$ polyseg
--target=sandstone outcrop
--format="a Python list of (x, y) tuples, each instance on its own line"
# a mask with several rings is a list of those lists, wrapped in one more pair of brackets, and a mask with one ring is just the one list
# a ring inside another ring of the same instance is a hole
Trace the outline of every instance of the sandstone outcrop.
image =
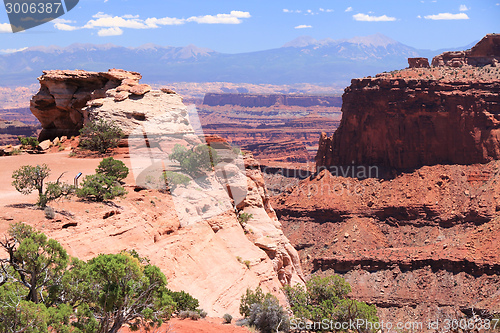
[(41, 123), (43, 129), (39, 136), (39, 140), (51, 139), (64, 135), (69, 136), (78, 135), (80, 130), (83, 126), (86, 117), (82, 110), (90, 100), (105, 97), (110, 94), (114, 96), (118, 87), (124, 94), (138, 96), (142, 95), (149, 91), (150, 87), (146, 85), (139, 85), (140, 73), (126, 71), (118, 69), (111, 69), (107, 72), (92, 72), (81, 70), (58, 70), (44, 71), (43, 75), (38, 78), (40, 82), (40, 91), (32, 97), (30, 104), (31, 111)]
[[(461, 164), (484, 163), (500, 158), (500, 85), (498, 68), (488, 65), (483, 67), (467, 67), (456, 69), (451, 67), (415, 68), (381, 74), (374, 78), (353, 79), (343, 96), (342, 118), (339, 128), (330, 138), (324, 132), (320, 139), (316, 162), (318, 168), (345, 165), (375, 165), (404, 170), (410, 170), (424, 165), (443, 164)], [(499, 50), (493, 48), (484, 51), (483, 44), (488, 41), (495, 42), (499, 40), (488, 35), (470, 51), (477, 54), (474, 50), (482, 50), (486, 53)]]
[(470, 49), (465, 51), (455, 51), (445, 52), (433, 58), (432, 62), (432, 66), (443, 66), (458, 67), (470, 65), (471, 66), (479, 66), (492, 65), (496, 67), (500, 59), (500, 34), (488, 34), (483, 39)]
[(426, 58), (420, 57), (417, 57), (413, 58), (408, 58), (409, 69), (410, 68), (426, 68), (430, 67), (429, 64), (428, 59)]
[[(304, 279), (297, 252), (284, 235), (269, 200), (258, 164), (249, 154), (244, 157), (221, 137), (203, 137), (191, 108), (184, 107), (180, 96), (170, 91), (150, 90), (139, 96), (133, 94), (149, 89), (140, 86), (135, 73), (119, 71), (120, 77), (100, 90), (94, 90), (79, 101), (83, 104), (72, 104), (65, 114), (78, 114), (82, 123), (91, 118), (107, 119), (123, 129), (127, 136), (127, 164), (131, 172), (125, 181), (129, 192), (127, 197), (105, 205), (95, 205), (71, 199), (53, 205), (60, 214), (54, 224), (44, 230), (49, 236), (59, 240), (71, 255), (87, 260), (99, 253), (115, 253), (125, 249), (134, 249), (160, 267), (167, 277), (170, 289), (185, 290), (200, 300), (200, 305), (211, 315), (231, 314), (237, 316), (241, 296), (249, 288), (260, 286), (276, 295), (286, 306), (286, 300), (281, 290), (284, 284), (303, 283)], [(181, 167), (179, 162), (168, 157), (178, 143), (188, 149), (206, 142), (217, 150), (219, 159), (212, 172), (190, 173)], [(67, 89), (76, 75), (81, 87), (97, 86), (94, 82), (102, 79), (101, 73), (58, 73), (48, 73), (41, 83), (54, 77), (61, 78), (56, 85), (63, 93), (54, 99), (62, 103), (62, 98), (74, 99)], [(93, 173), (97, 162), (69, 158), (63, 165), (71, 170), (77, 170), (85, 175)], [(238, 222), (237, 214), (245, 212), (252, 216), (245, 226)], [(28, 219), (35, 226), (44, 225), (43, 220)], [(123, 93), (130, 94), (123, 100), (117, 100), (116, 96)], [(72, 174), (62, 181), (73, 182)], [(41, 102), (40, 92), (33, 100)], [(89, 77), (92, 83), (85, 83), (84, 77)], [(24, 212), (13, 207), (14, 214)], [(184, 181), (178, 182), (175, 177), (180, 177)]]
[(287, 94), (251, 94), (247, 93), (243, 94), (227, 93), (206, 93), (202, 104), (209, 106), (237, 105), (245, 107), (269, 107), (275, 105), (310, 107), (310, 106), (339, 107), (341, 106), (341, 98), (337, 96), (319, 95)]

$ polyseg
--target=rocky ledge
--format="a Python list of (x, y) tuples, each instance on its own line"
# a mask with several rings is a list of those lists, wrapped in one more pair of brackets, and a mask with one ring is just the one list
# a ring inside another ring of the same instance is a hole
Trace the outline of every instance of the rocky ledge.
[[(129, 100), (139, 100), (151, 93), (159, 95), (161, 91), (151, 91), (151, 87), (146, 84), (140, 84), (139, 81), (142, 77), (139, 73), (117, 69), (111, 69), (107, 72), (92, 72), (81, 70), (56, 70), (44, 71), (42, 76), (38, 78), (40, 85), (40, 89), (37, 94), (32, 97), (30, 104), (31, 111), (41, 123), (43, 129), (38, 140), (53, 139), (57, 137), (78, 135), (88, 117), (90, 109), (85, 109), (89, 102), (100, 99), (101, 103), (95, 102), (90, 106), (100, 106), (110, 100), (114, 102), (125, 102)], [(115, 114), (121, 113), (124, 118), (141, 121), (148, 117), (154, 117), (165, 110), (157, 110), (154, 114), (148, 115), (121, 111)], [(180, 108), (182, 104), (182, 98), (171, 91), (163, 91), (167, 95), (174, 95)], [(167, 102), (171, 104), (172, 100)]]

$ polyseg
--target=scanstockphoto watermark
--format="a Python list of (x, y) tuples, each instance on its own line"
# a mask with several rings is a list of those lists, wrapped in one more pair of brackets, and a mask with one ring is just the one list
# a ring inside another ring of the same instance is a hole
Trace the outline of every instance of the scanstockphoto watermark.
[(350, 331), (357, 332), (361, 331), (388, 332), (397, 331), (420, 332), (425, 329), (434, 331), (447, 332), (454, 332), (458, 330), (471, 330), (482, 331), (497, 330), (499, 319), (477, 319), (473, 318), (451, 319), (438, 320), (425, 322), (419, 321), (400, 321), (396, 322), (386, 321), (371, 321), (364, 319), (351, 319), (348, 321), (336, 321), (329, 319), (324, 319), (320, 321), (307, 321), (295, 318), (290, 320), (290, 326), (291, 330), (296, 332), (311, 331)]
[[(304, 330), (311, 331), (327, 330), (332, 331), (348, 330), (355, 331), (376, 331), (388, 329), (392, 329), (393, 327), (392, 323), (383, 321), (379, 322), (374, 322), (363, 319), (352, 319), (343, 322), (339, 321), (335, 321), (331, 319), (324, 319), (320, 321), (306, 321), (299, 319), (291, 319), (290, 324), (291, 330), (299, 332)], [(418, 327), (414, 328), (418, 330)]]

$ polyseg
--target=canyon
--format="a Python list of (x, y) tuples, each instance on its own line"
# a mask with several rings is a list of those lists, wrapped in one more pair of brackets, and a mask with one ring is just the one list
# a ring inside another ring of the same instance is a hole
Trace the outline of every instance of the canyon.
[[(158, 89), (139, 83), (140, 73), (112, 70), (108, 72), (48, 71), (40, 78), (41, 89), (31, 100), (31, 110), (43, 125), (42, 139), (75, 133), (91, 116), (119, 123), (128, 136), (119, 156), (133, 171), (126, 180), (128, 196), (112, 204), (97, 205), (68, 198), (55, 203), (56, 221), (47, 221), (41, 211), (27, 208), (34, 197), (22, 197), (6, 183), (0, 189), (3, 204), (1, 233), (10, 221), (25, 220), (60, 241), (74, 255), (87, 260), (98, 253), (133, 248), (163, 269), (173, 290), (185, 290), (201, 300), (202, 307), (212, 315), (237, 314), (240, 295), (249, 287), (261, 286), (286, 302), (280, 288), (286, 284), (302, 284), (312, 274), (341, 274), (352, 286), (351, 298), (377, 305), (379, 319), (392, 322), (414, 320), (425, 322), (476, 316), (491, 318), (500, 314), (500, 243), (496, 237), (500, 229), (500, 97), (499, 35), (488, 35), (469, 51), (442, 53), (429, 62), (426, 58), (410, 58), (408, 68), (352, 80), (342, 96), (319, 94), (285, 95), (266, 92), (257, 94), (239, 89), (229, 94), (213, 93), (185, 100), (171, 88)], [(205, 183), (196, 180), (169, 194), (151, 180), (157, 178), (159, 160), (172, 170), (178, 170), (166, 157), (176, 143), (191, 145), (205, 142), (220, 150), (226, 161)], [(69, 151), (29, 157), (29, 163), (53, 162), (55, 173), (78, 169), (90, 174), (98, 163), (97, 159), (69, 156)], [(23, 155), (3, 157), (7, 168), (0, 170), (0, 179), (7, 183), (13, 170), (28, 159)], [(239, 222), (236, 215), (242, 212), (253, 215), (246, 225)], [(288, 180), (273, 178), (280, 171)], [(241, 154), (236, 146), (253, 153)], [(314, 152), (316, 165), (310, 165)]]
[[(432, 67), (420, 66), (353, 80), (343, 95), (342, 118), (339, 127), (330, 138), (322, 132), (316, 157), (316, 173), (273, 198), (272, 202), (287, 236), (298, 251), (306, 274), (324, 274), (334, 272), (345, 277), (352, 287), (352, 297), (376, 305), (381, 319), (392, 322), (413, 320), (423, 322), (450, 320), (478, 315), (485, 319), (500, 314), (500, 256), (500, 245), (496, 236), (500, 227), (499, 160), (500, 71), (497, 66), (499, 35), (488, 35), (469, 51), (463, 51), (465, 55), (475, 54), (474, 61), (465, 60), (461, 67), (438, 59), (448, 59), (449, 52), (436, 57)], [(479, 61), (473, 50), (481, 50), (482, 54)]]

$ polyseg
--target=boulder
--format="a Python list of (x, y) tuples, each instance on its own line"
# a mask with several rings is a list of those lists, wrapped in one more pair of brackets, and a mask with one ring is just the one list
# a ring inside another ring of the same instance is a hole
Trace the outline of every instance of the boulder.
[(52, 142), (51, 141), (47, 139), (48, 140), (45, 140), (39, 143), (38, 148), (42, 150), (46, 150), (50, 148), (52, 146)]

